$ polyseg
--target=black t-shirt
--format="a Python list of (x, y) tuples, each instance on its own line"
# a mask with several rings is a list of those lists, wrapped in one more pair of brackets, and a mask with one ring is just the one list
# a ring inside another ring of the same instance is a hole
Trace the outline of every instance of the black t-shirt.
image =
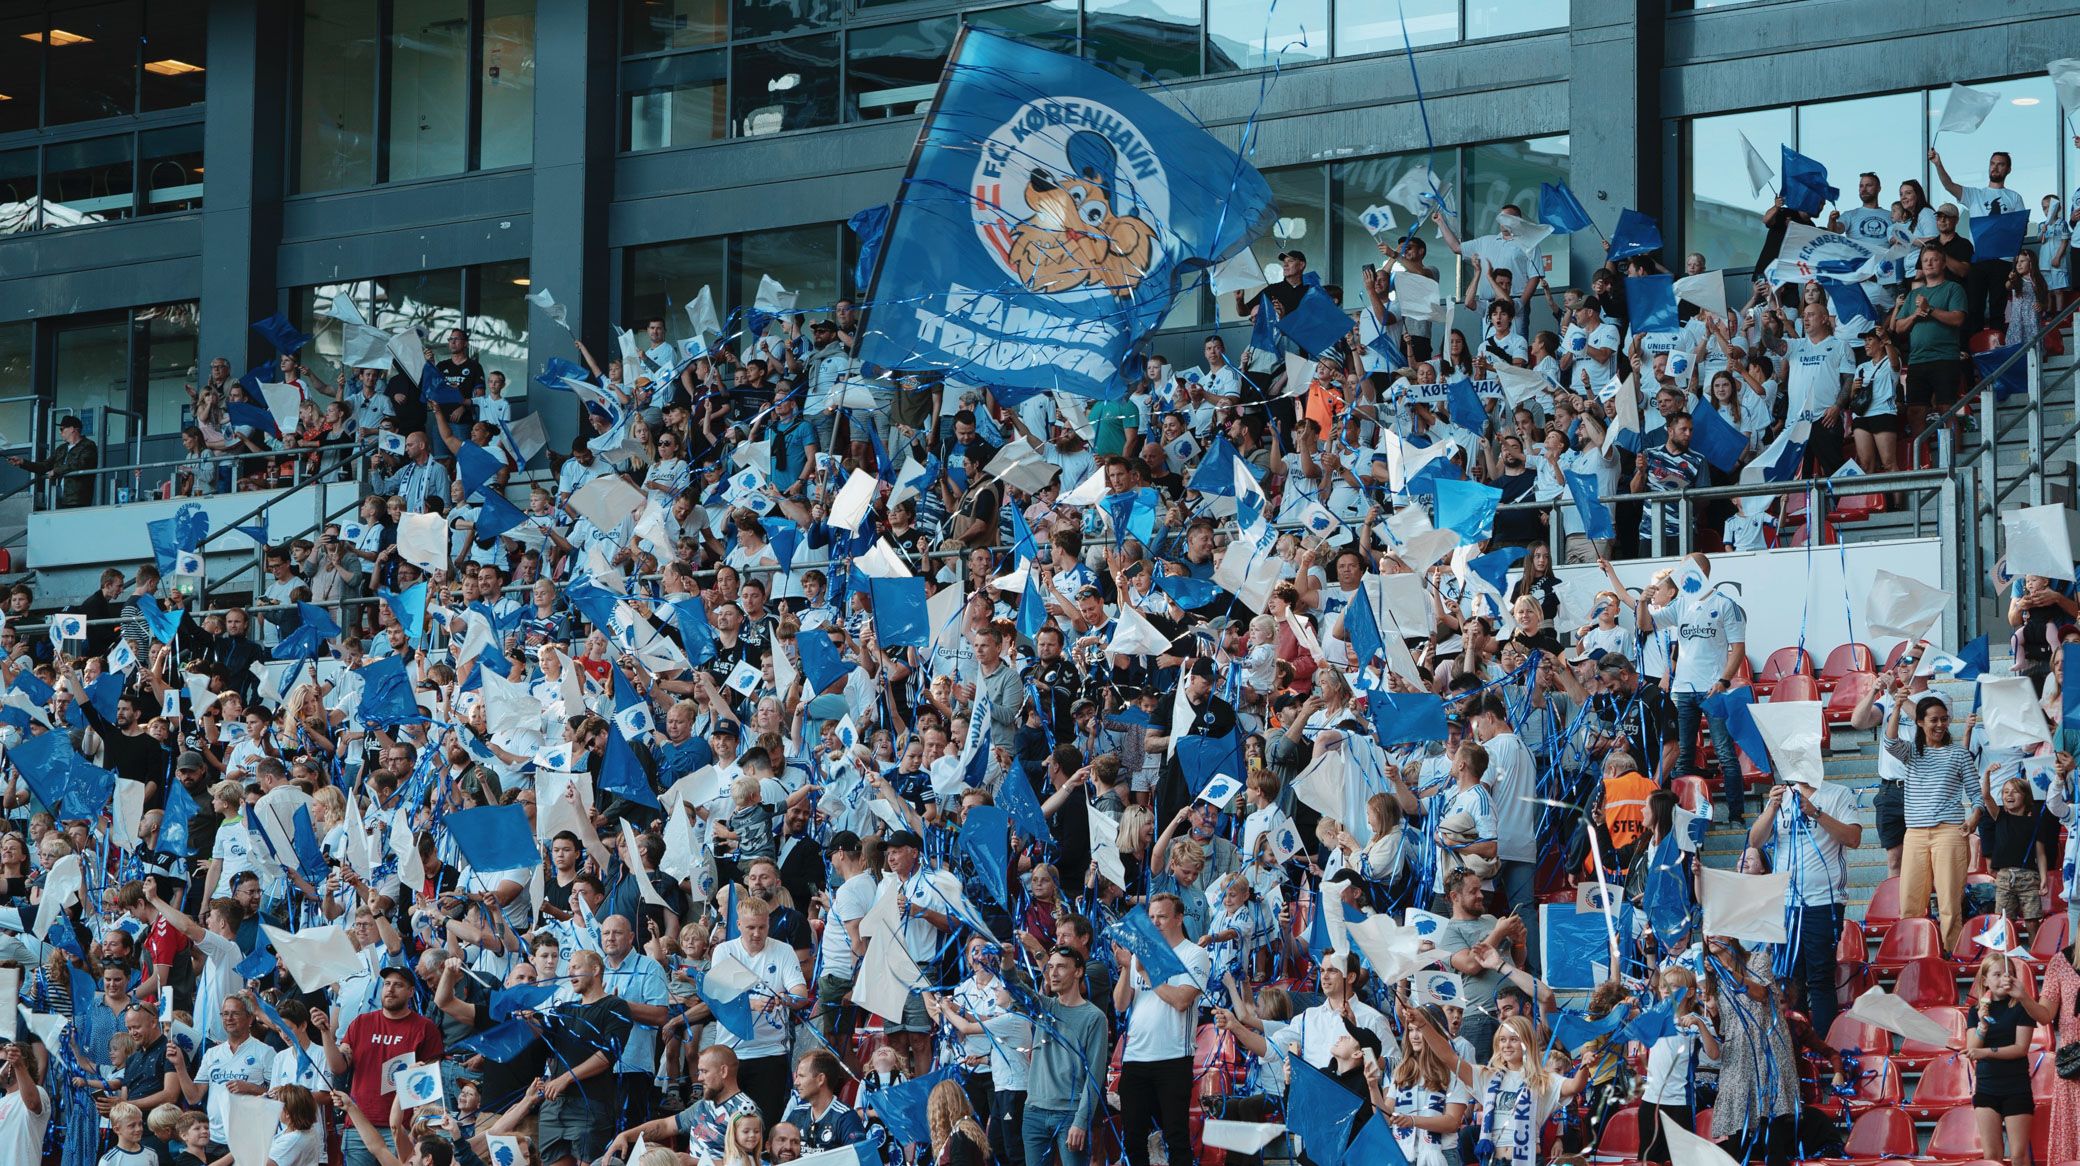
[[(2016, 1041), (2019, 1029), (2033, 1026), (2033, 1022), (2020, 1004), (2010, 1001), (1984, 1002), (1967, 1013), (1967, 1029), (1978, 1029), (1981, 1047), (1992, 1049), (2007, 1048)], [(1976, 1062), (1976, 1093), (1994, 1095), (2028, 1095), (2031, 1091), (2028, 1059), (1989, 1059)]]
[(126, 1096), (134, 1099), (146, 1097), (159, 1092), (164, 1086), (166, 1074), (172, 1071), (168, 1053), (168, 1039), (163, 1035), (149, 1047), (136, 1049), (123, 1065), (122, 1080)]
[(1969, 264), (1974, 259), (1974, 247), (1970, 240), (1959, 234), (1946, 243), (1937, 238), (1932, 244), (1942, 250), (1948, 259)]
[(1257, 295), (1246, 297), (1243, 304), (1245, 314), (1263, 298), (1271, 298), (1281, 316), (1298, 306), (1308, 289), (1308, 284), (1293, 285), (1282, 278), (1262, 289)]
[(486, 377), (483, 367), (473, 356), (458, 362), (451, 358), (441, 360), (436, 366), (437, 371), (447, 380), (449, 387), (453, 389), (467, 402), (485, 387)]
[(634, 1025), (626, 1001), (610, 994), (593, 1003), (567, 1002), (553, 1009), (544, 1035), (553, 1050), (542, 1076), (551, 1077), (577, 1068), (596, 1053), (604, 1053), (609, 1059), (610, 1069), (578, 1083), (588, 1103), (609, 1108), (600, 1110), (603, 1116), (611, 1114), (617, 1078), (610, 1063), (618, 1059)]
[[(1542, 533), (1539, 510), (1497, 511), (1493, 526), (1493, 542), (1498, 545), (1512, 544), (1521, 545), (1539, 540)], [(1536, 474), (1528, 466), (1519, 472), (1498, 474), (1491, 484), (1501, 490), (1500, 503), (1510, 503), (1528, 499), (1536, 483)]]
[(2035, 868), (2035, 850), (2041, 839), (2038, 830), (2038, 816), (2034, 814), (2012, 814), (2005, 811), (1989, 816), (1991, 846), (1987, 849), (1990, 866), (1996, 870), (2012, 868)]

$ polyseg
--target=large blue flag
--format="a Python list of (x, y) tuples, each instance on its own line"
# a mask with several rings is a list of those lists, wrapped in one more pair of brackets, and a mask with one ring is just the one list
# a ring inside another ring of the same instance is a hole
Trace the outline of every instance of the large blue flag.
[(2029, 213), (2025, 210), (1985, 216), (1973, 216), (1970, 221), (1974, 261), (1993, 260), (2012, 260), (2020, 249), (2028, 227)]
[(1565, 477), (1577, 512), (1587, 537), (1593, 540), (1615, 538), (1615, 526), (1611, 509), (1599, 496), (1600, 484), (1595, 476), (1567, 471)]
[(872, 284), (873, 274), (879, 260), (884, 232), (890, 216), (890, 207), (883, 203), (861, 209), (852, 216), (847, 224), (859, 241), (854, 273), (854, 286), (863, 290)]
[(1141, 906), (1136, 906), (1103, 933), (1106, 942), (1118, 945), (1132, 954), (1151, 984), (1161, 985), (1178, 976), (1187, 975), (1189, 970)]
[(1351, 1139), (1352, 1125), (1365, 1101), (1297, 1055), (1288, 1059), (1288, 1088), (1286, 1125), (1289, 1131), (1300, 1138), (1307, 1158), (1320, 1166), (1336, 1166), (1344, 1160), (1345, 1150)]
[[(970, 808), (964, 815), (957, 839), (962, 854), (968, 857), (977, 879), (993, 900), (1007, 907), (1011, 905), (1006, 899), (1009, 883), (1009, 841), (1012, 820), (1005, 810), (992, 805), (979, 805)], [(1005, 784), (1026, 782), (1023, 774), (1006, 773)]]
[(1680, 327), (1673, 277), (1665, 274), (1626, 278), (1626, 300), (1632, 332), (1640, 334), (1677, 333)]
[(1692, 445), (1713, 468), (1730, 473), (1738, 467), (1747, 445), (1747, 439), (1719, 414), (1715, 406), (1701, 403), (1692, 415), (1693, 427)]
[(969, 382), (1118, 399), (1126, 390), (1120, 374), (1139, 340), (1155, 329), (1191, 275), (1230, 258), (1266, 229), (1274, 213), (1269, 186), (1251, 165), (1161, 100), (1077, 57), (1053, 53), (970, 27), (962, 31), (889, 221), (874, 285), (859, 358), (882, 368), (956, 370)]
[(1621, 209), (1619, 219), (1610, 236), (1608, 258), (1613, 262), (1634, 256), (1647, 254), (1660, 250), (1663, 242), (1658, 223), (1651, 217), (1631, 208)]
[(1593, 227), (1593, 222), (1577, 197), (1565, 183), (1542, 183), (1540, 184), (1539, 221), (1554, 228), (1557, 233), (1568, 234)]
[(1781, 148), (1781, 195), (1787, 209), (1810, 216), (1817, 215), (1824, 205), (1840, 198), (1840, 189), (1828, 184), (1825, 165), (1794, 150), (1787, 145)]

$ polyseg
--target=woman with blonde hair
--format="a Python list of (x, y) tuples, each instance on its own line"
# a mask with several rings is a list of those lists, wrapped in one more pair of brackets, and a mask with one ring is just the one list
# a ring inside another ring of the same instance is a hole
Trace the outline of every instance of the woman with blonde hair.
[(966, 1094), (957, 1081), (945, 1080), (934, 1086), (927, 1099), (927, 1120), (931, 1143), (931, 1166), (986, 1166), (990, 1161), (986, 1134), (976, 1120)]
[(320, 687), (315, 682), (306, 680), (293, 688), (281, 704), (278, 731), (282, 739), (292, 743), (296, 754), (314, 752), (331, 755), (335, 750)]
[(1422, 1029), (1423, 1042), (1456, 1077), (1467, 1084), (1481, 1108), (1480, 1136), (1494, 1148), (1488, 1166), (1538, 1166), (1539, 1136), (1548, 1118), (1567, 1100), (1577, 1096), (1588, 1086), (1590, 1062), (1578, 1063), (1572, 1076), (1561, 1077), (1548, 1070), (1538, 1054), (1544, 1046), (1528, 1017), (1514, 1016), (1500, 1020), (1494, 1033), (1491, 1062), (1484, 1068), (1460, 1057), (1439, 1025), (1425, 1010), (1413, 1010), (1411, 1030)]

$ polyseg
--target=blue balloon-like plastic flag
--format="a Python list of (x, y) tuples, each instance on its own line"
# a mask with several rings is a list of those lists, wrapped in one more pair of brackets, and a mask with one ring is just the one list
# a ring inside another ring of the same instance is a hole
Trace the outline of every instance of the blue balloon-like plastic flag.
[(1274, 212), (1269, 186), (1257, 171), (1214, 137), (1152, 95), (1079, 58), (1046, 51), (970, 27), (958, 39), (887, 226), (859, 354), (864, 363), (891, 369), (956, 371), (971, 383), (1119, 398), (1126, 390), (1120, 374), (1137, 342), (1157, 326), (1190, 276), (1233, 256), (1268, 227)]

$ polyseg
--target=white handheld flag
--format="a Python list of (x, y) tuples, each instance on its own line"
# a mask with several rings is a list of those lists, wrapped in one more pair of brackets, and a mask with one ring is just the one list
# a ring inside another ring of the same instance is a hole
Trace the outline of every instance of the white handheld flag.
[(2047, 71), (2053, 83), (2060, 106), (2069, 113), (2080, 113), (2080, 59), (2066, 58), (2049, 61)]
[(1791, 870), (1762, 875), (1750, 875), (1700, 866), (1697, 871), (1704, 932), (1708, 936), (1732, 938), (1751, 943), (1781, 943), (1786, 941), (1785, 910)]
[(1822, 753), (1826, 734), (1822, 701), (1773, 701), (1751, 706), (1750, 711), (1755, 724), (1767, 747), (1774, 772), (1781, 782), (1819, 788), (1825, 781)]
[(1913, 640), (1925, 638), (1940, 619), (1951, 598), (1949, 593), (1902, 575), (1881, 569), (1875, 572), (1865, 607), (1871, 635), (1891, 635)]
[(1742, 131), (1739, 135), (1744, 153), (1744, 160), (1751, 187), (1751, 195), (1758, 195), (1774, 181), (1774, 173), (1764, 157)]
[(1999, 93), (1976, 89), (1954, 82), (1950, 87), (1937, 133), (1972, 133), (1980, 128), (1999, 100)]
[(2071, 511), (2062, 505), (2049, 504), (2020, 508), (2001, 514), (2006, 546), (2005, 563), (2010, 576), (2040, 575), (2052, 580), (2069, 581), (2074, 579), (2074, 554), (2071, 533)]

